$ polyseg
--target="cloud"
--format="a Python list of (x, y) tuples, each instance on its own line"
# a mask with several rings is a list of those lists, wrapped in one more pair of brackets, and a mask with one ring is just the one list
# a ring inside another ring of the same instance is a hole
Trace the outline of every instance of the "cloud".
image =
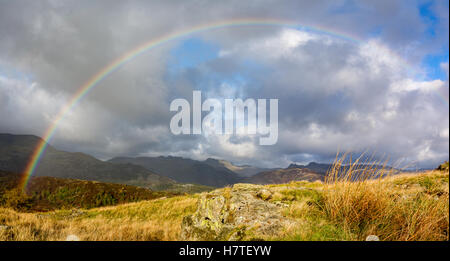
[[(198, 25), (251, 17), (262, 19), (289, 20), (339, 34), (353, 35), (360, 43), (353, 42), (327, 34), (320, 34), (279, 26), (239, 26), (211, 30), (171, 41), (132, 60), (99, 83), (60, 124), (51, 143), (60, 149), (88, 152), (102, 159), (122, 155), (176, 155), (196, 158), (219, 157), (237, 162), (271, 166), (284, 166), (292, 161), (327, 161), (333, 158), (337, 148), (358, 151), (370, 149), (385, 153), (393, 158), (406, 158), (423, 166), (433, 166), (448, 157), (448, 104), (441, 97), (448, 97), (448, 61), (440, 65), (447, 74), (447, 80), (422, 77), (427, 68), (421, 68), (422, 58), (448, 45), (448, 5), (443, 1), (433, 2), (428, 8), (437, 18), (432, 26), (421, 14), (418, 6), (406, 1), (257, 1), (168, 1), (109, 1), (106, 9), (104, 1), (1, 1), (0, 8), (0, 132), (28, 133), (42, 136), (59, 110), (88, 79), (121, 55), (141, 44), (171, 33), (184, 31)], [(194, 89), (201, 89), (208, 98), (279, 98), (279, 140), (276, 146), (258, 146), (258, 136), (173, 136), (168, 129), (170, 120), (169, 103), (174, 98), (190, 98)], [(217, 55), (170, 73), (171, 63), (178, 63), (172, 51), (183, 46), (183, 42), (192, 38), (218, 48)], [(429, 36), (430, 25), (436, 33)]]
[[(280, 99), (280, 141), (272, 150), (273, 155), (282, 155), (293, 160), (332, 159), (338, 149), (362, 152), (368, 149), (385, 153), (396, 159), (401, 158), (431, 166), (448, 157), (447, 139), (444, 132), (448, 129), (448, 112), (439, 97), (439, 92), (448, 89), (448, 84), (440, 80), (427, 81), (413, 78), (409, 74), (411, 64), (407, 63), (378, 40), (373, 40), (357, 45), (340, 40), (331, 39), (327, 36), (302, 37), (305, 41), (294, 42), (285, 35), (296, 35), (296, 30), (286, 29), (275, 35), (251, 41), (238, 43), (234, 48), (222, 50), (222, 56), (217, 63), (233, 60), (242, 61), (249, 59), (261, 64), (265, 73), (257, 72), (248, 76), (258, 88), (241, 88), (244, 97), (271, 97)], [(264, 157), (263, 149), (259, 149), (257, 155)], [(429, 151), (429, 157), (420, 156)], [(279, 156), (273, 161), (281, 161)], [(219, 66), (210, 66), (214, 68), (222, 68)]]
[(443, 88), (445, 83), (441, 80), (425, 81), (418, 82), (411, 79), (407, 79), (400, 82), (393, 83), (391, 87), (392, 91), (395, 92), (409, 92), (416, 91), (428, 93), (432, 92), (436, 92), (440, 89)]

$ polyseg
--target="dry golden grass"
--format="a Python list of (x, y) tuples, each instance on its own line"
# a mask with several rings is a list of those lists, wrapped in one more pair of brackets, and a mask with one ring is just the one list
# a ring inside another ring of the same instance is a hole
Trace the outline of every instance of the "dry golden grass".
[(449, 171), (430, 171), (419, 173), (415, 172), (399, 174), (393, 169), (385, 168), (384, 164), (361, 162), (359, 158), (349, 166), (343, 167), (346, 155), (336, 159), (334, 166), (329, 171), (325, 181), (312, 183), (301, 181), (293, 182), (286, 184), (268, 186), (277, 195), (271, 200), (282, 202), (289, 205), (283, 213), (294, 221), (293, 225), (284, 229), (282, 234), (271, 240), (325, 240), (329, 241), (340, 240), (364, 240), (369, 235), (377, 235), (381, 240), (394, 241), (436, 241), (449, 240)]
[(341, 227), (346, 234), (351, 235), (360, 240), (371, 234), (375, 234), (383, 240), (419, 241), (426, 240), (448, 240), (449, 216), (449, 204), (448, 173), (433, 172), (411, 175), (392, 176), (394, 170), (384, 168), (385, 164), (373, 163), (360, 163), (359, 158), (347, 168), (342, 168), (346, 155), (336, 160), (325, 181), (323, 192), (322, 209), (327, 218)]
[(65, 240), (68, 235), (73, 234), (77, 236), (82, 240), (95, 241), (114, 240), (129, 241), (152, 240), (177, 240), (180, 230), (182, 218), (186, 215), (193, 213), (196, 206), (196, 198), (192, 196), (180, 196), (172, 198), (138, 202), (111, 207), (107, 207), (88, 210), (74, 217), (72, 211), (59, 211), (39, 214), (33, 213), (19, 213), (10, 209), (0, 208), (0, 223), (11, 228), (0, 230), (0, 240), (43, 241)]

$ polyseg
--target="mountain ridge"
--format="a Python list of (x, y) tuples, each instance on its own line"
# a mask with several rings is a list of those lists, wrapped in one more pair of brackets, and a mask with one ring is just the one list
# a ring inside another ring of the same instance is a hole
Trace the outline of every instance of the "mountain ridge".
[[(107, 182), (127, 184), (129, 182), (141, 181), (142, 183), (150, 186), (154, 185), (175, 183), (176, 182), (166, 177), (161, 176), (140, 166), (129, 164), (114, 164), (97, 159), (87, 154), (79, 152), (69, 152), (57, 150), (53, 146), (48, 145), (40, 160), (39, 164), (34, 172), (34, 176), (49, 176), (63, 178), (68, 178)], [(22, 135), (0, 134), (0, 170), (8, 171), (18, 173), (22, 173), (38, 143), (42, 141), (40, 137), (32, 135)]]
[(215, 167), (204, 162), (180, 157), (166, 156), (160, 156), (156, 157), (116, 157), (107, 161), (116, 164), (120, 164), (129, 163), (141, 166), (149, 170), (159, 173), (159, 174), (172, 179), (178, 182), (199, 184), (204, 185), (218, 187), (234, 184), (239, 182), (240, 178), (237, 174), (223, 167)]
[[(197, 186), (194, 190), (207, 190), (211, 187), (222, 187), (239, 183), (272, 184), (286, 183), (292, 181), (306, 180), (310, 181), (323, 180), (327, 172), (333, 164), (311, 162), (307, 165), (291, 164), (286, 168), (279, 168), (271, 169), (245, 165), (240, 166), (223, 159), (208, 158), (204, 161), (174, 156), (140, 157), (116, 157), (107, 161), (103, 161), (82, 152), (65, 152), (48, 145), (34, 174), (36, 176), (49, 176), (63, 178), (69, 178), (118, 183), (151, 188), (157, 190), (173, 190), (184, 189), (183, 183), (188, 183)], [(39, 137), (30, 135), (0, 134), (0, 170), (22, 173), (37, 144), (43, 140)], [(356, 166), (365, 166), (361, 164)]]

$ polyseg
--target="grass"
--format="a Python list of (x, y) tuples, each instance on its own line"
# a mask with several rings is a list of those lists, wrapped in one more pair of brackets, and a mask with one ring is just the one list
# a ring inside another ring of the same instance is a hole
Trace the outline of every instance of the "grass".
[[(183, 194), (185, 193), (192, 194), (211, 191), (215, 189), (214, 187), (196, 184), (187, 184), (173, 183), (170, 183), (166, 184), (159, 184), (147, 186), (151, 189), (155, 191), (160, 191), (176, 193)], [(136, 185), (137, 187), (141, 184), (137, 183)], [(129, 184), (132, 185), (134, 184)]]
[(0, 208), (0, 223), (10, 227), (0, 230), (0, 240), (37, 241), (54, 241), (65, 240), (67, 236), (72, 234), (76, 235), (82, 240), (94, 241), (115, 240), (125, 241), (176, 240), (180, 232), (182, 218), (186, 215), (194, 213), (196, 205), (196, 197), (190, 196), (178, 196), (171, 198), (137, 202), (111, 207), (96, 208), (79, 212), (75, 211), (63, 210), (45, 213), (20, 213), (8, 208)]
[[(345, 156), (335, 161), (334, 167), (329, 171), (325, 182), (313, 182), (299, 181), (286, 184), (268, 185), (263, 187), (273, 192), (269, 201), (280, 203), (286, 206), (283, 211), (283, 215), (291, 219), (292, 224), (284, 228), (279, 235), (265, 240), (294, 240), (305, 241), (364, 240), (369, 235), (377, 235), (381, 240), (394, 241), (436, 241), (449, 240), (449, 172), (437, 170), (418, 173), (393, 174), (392, 169), (385, 169), (379, 164), (361, 164), (358, 159), (348, 167), (342, 168)], [(0, 240), (64, 240), (69, 234), (75, 234), (82, 240), (178, 240), (183, 216), (194, 214), (199, 194), (192, 194), (156, 199), (99, 208), (75, 210), (60, 210), (38, 213), (22, 213), (9, 208), (0, 208), (0, 224), (8, 227), (0, 230)], [(217, 190), (228, 198), (231, 188)]]
[(361, 164), (365, 167), (357, 169), (352, 167), (359, 165), (358, 160), (347, 168), (340, 167), (345, 160), (345, 155), (336, 161), (323, 184), (316, 188), (317, 193), (306, 192), (302, 187), (292, 188), (282, 192), (286, 195), (282, 200), (292, 201), (285, 215), (296, 220), (298, 225), (285, 231), (278, 239), (297, 240), (364, 240), (369, 235), (377, 235), (381, 240), (398, 241), (428, 241), (449, 240), (449, 193), (448, 172), (434, 171), (418, 174), (405, 174), (392, 176), (392, 170), (376, 167), (380, 164)]

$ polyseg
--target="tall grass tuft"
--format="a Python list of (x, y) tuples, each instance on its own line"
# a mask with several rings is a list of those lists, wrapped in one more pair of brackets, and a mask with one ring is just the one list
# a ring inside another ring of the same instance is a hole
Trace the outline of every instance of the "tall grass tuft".
[(403, 241), (414, 240), (448, 240), (449, 216), (448, 193), (438, 196), (417, 191), (417, 193), (402, 193), (400, 189), (395, 189), (392, 182), (386, 182), (385, 177), (394, 175), (396, 170), (386, 167), (386, 162), (375, 162), (370, 158), (362, 162), (363, 155), (352, 162), (350, 155), (337, 156), (333, 165), (328, 172), (324, 184), (322, 204), (322, 208), (327, 218), (340, 227), (354, 240), (362, 240), (367, 236), (373, 234), (379, 236), (381, 240), (399, 240)]

